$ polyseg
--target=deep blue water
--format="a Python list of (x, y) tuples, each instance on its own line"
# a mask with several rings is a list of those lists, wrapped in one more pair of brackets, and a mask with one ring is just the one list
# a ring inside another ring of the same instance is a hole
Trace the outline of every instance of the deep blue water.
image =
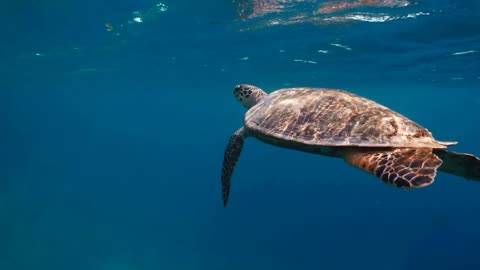
[[(282, 87), (306, 86), (344, 89), (375, 100), (411, 118), (429, 129), (438, 139), (460, 141), (453, 150), (479, 155), (480, 59), (480, 5), (478, 1), (420, 0), (406, 7), (388, 8), (365, 7), (341, 12), (336, 15), (389, 16), (385, 22), (348, 21), (332, 23), (318, 23), (312, 14), (293, 24), (292, 17), (312, 11), (322, 1), (312, 1), (306, 6), (294, 3), (283, 11), (241, 20), (232, 1), (161, 1), (94, 1), (10, 1), (0, 3), (0, 22), (2, 26), (0, 99), (0, 270), (44, 269), (52, 270), (247, 269), (480, 269), (478, 250), (480, 243), (480, 183), (441, 173), (433, 185), (408, 192), (387, 186), (377, 179), (336, 159), (278, 148), (248, 138), (234, 177), (229, 207), (224, 209), (221, 202), (220, 173), (224, 148), (230, 135), (241, 126), (245, 110), (231, 94), (237, 83), (255, 84), (269, 92)], [(114, 28), (107, 32), (106, 22)]]

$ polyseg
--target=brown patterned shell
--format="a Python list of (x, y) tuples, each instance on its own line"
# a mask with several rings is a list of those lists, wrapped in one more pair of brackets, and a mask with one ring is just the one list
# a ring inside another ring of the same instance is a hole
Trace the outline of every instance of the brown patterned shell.
[(318, 146), (351, 146), (374, 147), (416, 147), (443, 148), (454, 143), (436, 141), (429, 131), (403, 116), (373, 101), (345, 91), (328, 89), (310, 88), (290, 88), (278, 90), (266, 96), (264, 100), (254, 106), (246, 113), (244, 123), (249, 133), (268, 140), (282, 141), (284, 144), (289, 142)]

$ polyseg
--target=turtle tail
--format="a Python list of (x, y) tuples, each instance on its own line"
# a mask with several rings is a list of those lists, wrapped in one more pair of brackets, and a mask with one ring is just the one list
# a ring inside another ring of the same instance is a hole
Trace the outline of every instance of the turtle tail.
[(480, 181), (480, 158), (477, 157), (471, 154), (454, 152), (441, 149), (434, 149), (433, 151), (443, 162), (439, 169), (441, 171), (451, 174), (463, 177), (467, 179), (475, 180)]

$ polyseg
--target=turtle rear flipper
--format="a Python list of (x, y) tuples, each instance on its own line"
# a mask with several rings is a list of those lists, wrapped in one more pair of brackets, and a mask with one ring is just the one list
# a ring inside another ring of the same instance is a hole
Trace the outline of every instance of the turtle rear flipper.
[(351, 148), (344, 152), (344, 157), (347, 162), (382, 179), (385, 183), (408, 189), (409, 188), (417, 188), (426, 186), (433, 183), (438, 167), (442, 164), (442, 160), (432, 153), (432, 149), (426, 148), (406, 148), (384, 149), (373, 149)]
[(442, 159), (443, 163), (439, 170), (444, 172), (463, 177), (469, 179), (476, 180), (480, 180), (480, 158), (477, 157), (471, 154), (454, 152), (441, 149), (435, 149), (434, 153)]

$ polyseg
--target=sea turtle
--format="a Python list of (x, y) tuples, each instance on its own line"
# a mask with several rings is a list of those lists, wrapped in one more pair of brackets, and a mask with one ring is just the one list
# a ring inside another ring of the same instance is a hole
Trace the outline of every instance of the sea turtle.
[(233, 94), (248, 110), (244, 118), (244, 125), (231, 136), (225, 151), (221, 176), (223, 201), (226, 208), (230, 192), (230, 181), (246, 137), (253, 137), (270, 144), (286, 148), (323, 155), (342, 158), (352, 165), (376, 176), (388, 184), (405, 189), (423, 187), (432, 183), (438, 170), (471, 179), (480, 180), (480, 159), (470, 154), (452, 152), (443, 149), (457, 143), (437, 141), (428, 130), (396, 112), (371, 100), (343, 90), (316, 88), (288, 88), (277, 90), (269, 94), (257, 87), (245, 84), (235, 86)]

